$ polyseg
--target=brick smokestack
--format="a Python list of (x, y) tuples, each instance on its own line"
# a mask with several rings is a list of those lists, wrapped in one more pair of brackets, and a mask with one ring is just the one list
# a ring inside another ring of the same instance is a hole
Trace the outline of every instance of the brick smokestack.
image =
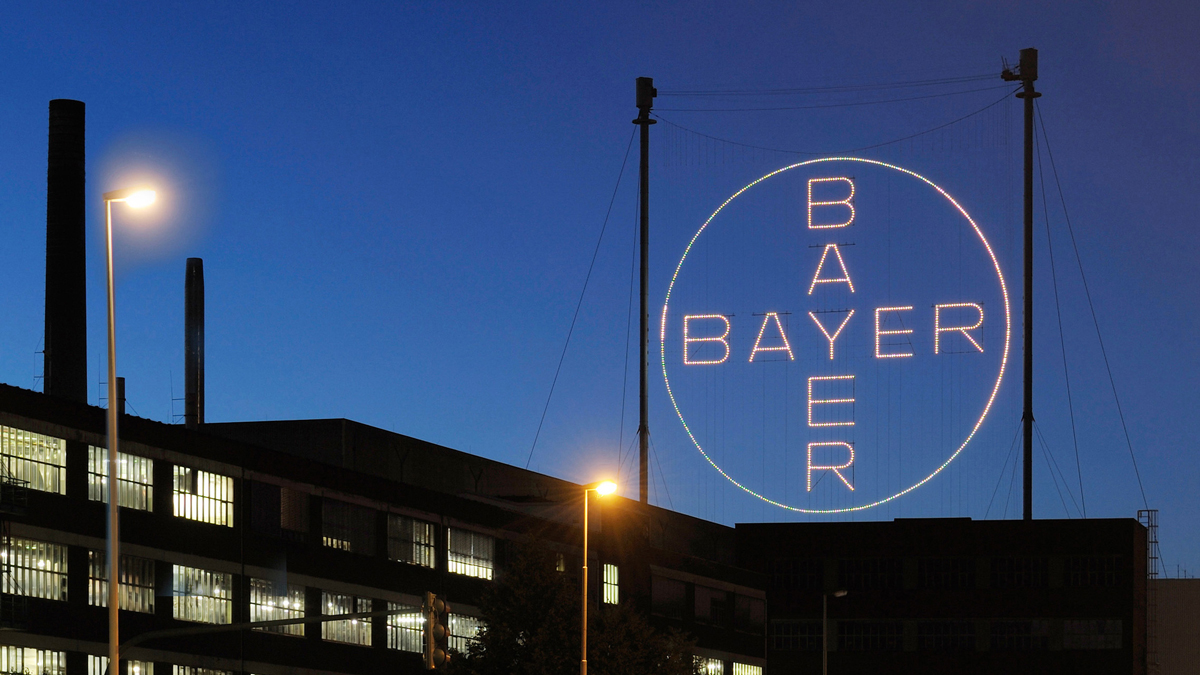
[(188, 258), (186, 266), (185, 291), (185, 427), (195, 429), (204, 423), (204, 292), (203, 262), (201, 258)]
[(46, 264), (44, 355), (44, 390), (46, 394), (87, 403), (85, 180), (85, 104), (79, 101), (59, 99), (49, 102), (48, 169), (47, 173)]

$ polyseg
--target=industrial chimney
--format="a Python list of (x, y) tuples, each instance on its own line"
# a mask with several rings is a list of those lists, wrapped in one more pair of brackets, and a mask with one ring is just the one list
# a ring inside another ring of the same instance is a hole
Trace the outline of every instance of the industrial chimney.
[(85, 105), (81, 101), (58, 99), (49, 102), (48, 169), (47, 174), (46, 263), (44, 355), (44, 392), (51, 395), (87, 403), (86, 281), (85, 189)]
[(195, 429), (204, 423), (204, 290), (203, 261), (199, 258), (188, 258), (186, 266), (185, 291), (185, 424), (187, 428)]

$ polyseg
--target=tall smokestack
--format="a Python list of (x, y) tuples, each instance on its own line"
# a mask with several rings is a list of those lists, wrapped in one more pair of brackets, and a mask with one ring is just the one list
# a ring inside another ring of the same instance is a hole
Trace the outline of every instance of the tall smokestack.
[(44, 391), (48, 394), (87, 403), (86, 285), (85, 186), (85, 105), (79, 101), (59, 99), (49, 102), (48, 170), (47, 175), (47, 219), (44, 356)]
[(186, 267), (185, 292), (185, 426), (194, 429), (204, 423), (204, 290), (203, 261), (199, 258), (188, 258)]
[(126, 414), (125, 377), (118, 377), (117, 380), (117, 403), (116, 401), (118, 415), (123, 416)]

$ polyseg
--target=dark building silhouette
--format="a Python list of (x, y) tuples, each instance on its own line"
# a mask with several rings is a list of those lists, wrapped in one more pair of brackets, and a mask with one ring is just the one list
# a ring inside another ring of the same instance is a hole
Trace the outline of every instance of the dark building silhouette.
[(844, 590), (846, 596), (828, 598), (830, 673), (1145, 673), (1146, 531), (1135, 519), (973, 521), (967, 518), (901, 519), (891, 522), (737, 524), (739, 562), (768, 576), (768, 661), (772, 673), (820, 672), (823, 595)]

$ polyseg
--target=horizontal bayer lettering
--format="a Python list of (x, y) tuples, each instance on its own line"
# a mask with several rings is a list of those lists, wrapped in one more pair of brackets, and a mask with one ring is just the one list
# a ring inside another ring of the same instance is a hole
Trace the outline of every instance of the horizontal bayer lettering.
[[(985, 312), (981, 303), (971, 302), (939, 303), (933, 306), (930, 330), (921, 333), (929, 337), (932, 355), (981, 353), (985, 352), (980, 333), (984, 323)], [(734, 348), (735, 316), (709, 313), (684, 315), (682, 319), (683, 361), (684, 365), (719, 365), (728, 362)], [(884, 359), (917, 356), (912, 340), (918, 329), (906, 327), (904, 316), (914, 311), (913, 305), (877, 307), (873, 311), (874, 325), (866, 328), (871, 331), (875, 358)], [(753, 316), (757, 330), (746, 354), (749, 363), (769, 360), (762, 357), (763, 352), (781, 352), (787, 360), (796, 360), (802, 343), (793, 344), (793, 337), (779, 317), (787, 312), (769, 311)], [(857, 311), (851, 310), (820, 313), (812, 311), (807, 312), (813, 323), (812, 345), (819, 346), (821, 356), (828, 352), (828, 360), (835, 360), (839, 340), (846, 334), (855, 330), (849, 326)], [(827, 318), (832, 313), (842, 314), (841, 318)]]

